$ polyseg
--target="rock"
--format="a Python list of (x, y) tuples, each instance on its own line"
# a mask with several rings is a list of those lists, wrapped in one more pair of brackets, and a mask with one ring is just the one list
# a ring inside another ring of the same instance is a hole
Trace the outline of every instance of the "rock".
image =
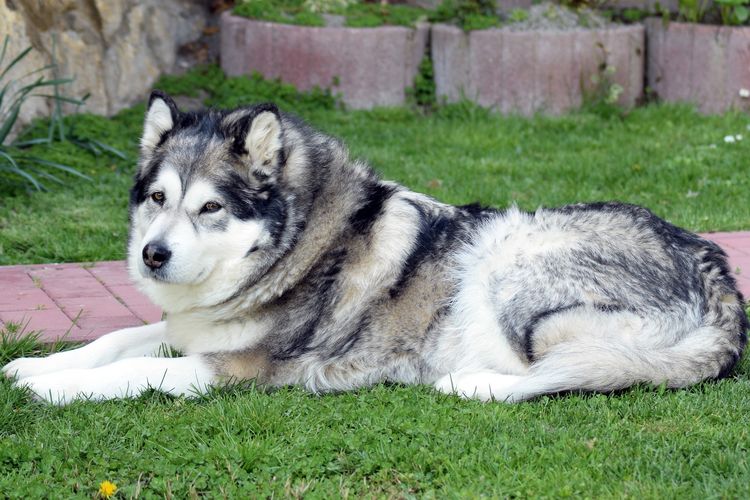
[[(69, 77), (75, 80), (61, 89), (68, 96), (77, 98), (90, 94), (83, 111), (110, 115), (144, 98), (159, 75), (174, 70), (179, 46), (200, 37), (210, 15), (206, 3), (200, 0), (62, 0), (43, 2), (36, 0), (0, 0), (0, 33), (9, 33), (11, 37), (11, 57), (30, 44), (35, 49), (12, 75), (15, 78), (57, 60), (57, 77)], [(48, 112), (50, 103), (32, 99), (23, 106), (20, 123), (25, 124), (35, 117)]]

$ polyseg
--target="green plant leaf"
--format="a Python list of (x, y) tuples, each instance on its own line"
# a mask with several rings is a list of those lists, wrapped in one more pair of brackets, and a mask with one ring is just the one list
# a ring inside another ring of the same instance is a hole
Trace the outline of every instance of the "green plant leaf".
[(8, 45), (9, 45), (10, 37), (9, 35), (6, 35), (4, 39), (2, 50), (0, 52), (0, 65), (2, 65), (2, 63), (5, 57)]
[(11, 147), (22, 148), (32, 146), (34, 145), (45, 144), (50, 142), (49, 138), (43, 137), (45, 138), (38, 138), (21, 141), (15, 141), (11, 143)]
[(99, 141), (91, 139), (88, 139), (88, 143), (89, 142), (95, 145), (103, 150), (108, 152), (111, 154), (124, 160), (128, 160), (128, 157), (121, 151), (113, 147)]
[(743, 24), (747, 21), (750, 16), (750, 11), (747, 6), (743, 5), (735, 7), (734, 12), (735, 16), (739, 23), (739, 24)]
[(6, 159), (10, 164), (12, 168), (6, 169), (26, 179), (39, 191), (43, 190), (43, 186), (32, 176), (19, 167), (17, 163), (12, 156), (11, 156), (4, 151), (0, 150), (0, 156)]
[(55, 100), (60, 102), (64, 102), (76, 105), (82, 105), (85, 103), (82, 100), (60, 95), (46, 94), (31, 94), (32, 97), (36, 97), (47, 98)]
[(42, 169), (38, 168), (31, 167), (30, 170), (33, 170), (34, 174), (45, 179), (47, 179), (61, 185), (65, 185), (64, 184), (63, 180), (56, 176)]
[(12, 107), (8, 117), (4, 119), (4, 120), (0, 126), (0, 145), (2, 145), (9, 134), (11, 129), (17, 120), (20, 110), (20, 104)]
[(42, 165), (49, 166), (60, 170), (75, 176), (88, 180), (92, 180), (92, 178), (80, 172), (74, 168), (69, 166), (47, 160), (40, 158), (32, 156), (24, 156), (23, 159), (29, 161)]
[(33, 49), (29, 46), (16, 56), (9, 64), (0, 74), (0, 80), (2, 80), (9, 71), (19, 62)]

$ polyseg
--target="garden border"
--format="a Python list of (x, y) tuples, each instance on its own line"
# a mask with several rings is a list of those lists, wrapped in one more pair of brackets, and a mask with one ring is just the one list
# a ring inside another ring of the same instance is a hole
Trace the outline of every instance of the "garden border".
[[(640, 24), (601, 29), (511, 31), (506, 29), (492, 29), (467, 32), (450, 25), (437, 24), (432, 27), (432, 56), (438, 97), (454, 102), (466, 97), (483, 106), (493, 108), (504, 113), (531, 115), (540, 111), (557, 114), (579, 107), (587, 95), (596, 93), (598, 84), (591, 79), (597, 74), (602, 85), (617, 84), (623, 87), (617, 103), (630, 108), (639, 101), (643, 93), (644, 65), (644, 29)], [(602, 72), (602, 64), (614, 67), (615, 71), (608, 83)], [(533, 54), (534, 64), (524, 64), (524, 59)]]
[(227, 75), (234, 76), (258, 72), (267, 78), (278, 78), (304, 91), (315, 87), (328, 88), (335, 94), (339, 94), (346, 105), (352, 108), (365, 108), (401, 105), (406, 102), (406, 89), (412, 86), (428, 44), (429, 24), (420, 22), (415, 29), (395, 25), (372, 28), (321, 27), (296, 26), (248, 19), (225, 12), (221, 18), (221, 66)]
[[(687, 102), (695, 104), (702, 113), (720, 113), (733, 108), (750, 109), (750, 33), (750, 27), (732, 27), (690, 23), (671, 22), (666, 24), (659, 18), (650, 18), (646, 20), (648, 64), (647, 68), (648, 86), (661, 100), (672, 102)], [(742, 88), (749, 91), (741, 94)]]

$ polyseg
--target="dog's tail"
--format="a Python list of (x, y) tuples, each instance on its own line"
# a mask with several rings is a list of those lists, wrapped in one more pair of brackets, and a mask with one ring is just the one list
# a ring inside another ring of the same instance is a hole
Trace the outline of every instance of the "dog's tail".
[(600, 338), (586, 341), (574, 341), (557, 344), (544, 357), (533, 364), (528, 375), (515, 378), (514, 383), (492, 393), (492, 398), (512, 402), (525, 400), (544, 394), (578, 390), (585, 391), (608, 392), (629, 387), (638, 383), (647, 383), (675, 388), (685, 387), (703, 380), (726, 376), (739, 358), (741, 351), (736, 342), (729, 339), (725, 331), (715, 327), (701, 327), (678, 342), (668, 347), (646, 349), (642, 346), (636, 346), (627, 341)]
[(603, 321), (583, 327), (591, 331), (581, 331), (581, 322), (559, 321), (552, 328), (577, 328), (576, 332), (558, 332), (561, 342), (551, 344), (531, 366), (528, 376), (517, 377), (493, 398), (520, 401), (544, 394), (575, 390), (606, 392), (625, 388), (637, 383), (647, 383), (675, 388), (684, 387), (708, 379), (722, 378), (728, 375), (741, 357), (747, 338), (748, 319), (744, 310), (744, 300), (728, 270), (724, 253), (716, 245), (708, 244), (699, 266), (705, 307), (693, 327), (684, 332), (665, 332), (666, 324), (641, 325), (632, 329), (608, 321), (600, 316)]

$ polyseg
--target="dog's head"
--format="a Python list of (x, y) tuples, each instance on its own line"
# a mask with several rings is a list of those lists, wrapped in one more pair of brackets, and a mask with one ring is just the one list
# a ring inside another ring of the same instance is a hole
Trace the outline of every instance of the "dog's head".
[(130, 198), (130, 234), (128, 259), (131, 277), (155, 302), (169, 311), (195, 305), (216, 303), (232, 293), (252, 268), (255, 255), (263, 255), (263, 250), (278, 244), (278, 233), (284, 224), (286, 206), (280, 193), (279, 179), (286, 161), (283, 119), (275, 105), (265, 104), (229, 111), (180, 112), (171, 97), (156, 91), (150, 97), (141, 140), (141, 156)]

